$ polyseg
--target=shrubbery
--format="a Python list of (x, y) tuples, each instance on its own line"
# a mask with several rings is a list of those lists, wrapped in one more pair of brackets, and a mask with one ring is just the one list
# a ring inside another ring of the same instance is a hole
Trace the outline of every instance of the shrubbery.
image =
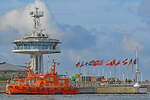
[(1, 81), (4, 80), (12, 79), (17, 76), (19, 77), (23, 75), (22, 73), (12, 73), (6, 72), (8, 73), (0, 73), (0, 79)]

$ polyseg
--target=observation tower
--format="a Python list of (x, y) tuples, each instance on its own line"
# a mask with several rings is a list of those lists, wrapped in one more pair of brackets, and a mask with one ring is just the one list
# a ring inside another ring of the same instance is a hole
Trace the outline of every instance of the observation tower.
[(49, 38), (47, 34), (45, 33), (44, 32), (42, 28), (41, 30), (41, 27), (40, 18), (44, 16), (44, 12), (43, 11), (39, 11), (39, 8), (35, 8), (35, 11), (30, 12), (31, 17), (33, 17), (34, 27), (32, 33), (28, 36), (27, 36), (22, 39), (16, 40), (15, 39), (12, 43), (16, 45), (12, 51), (12, 52), (16, 53), (29, 54), (30, 56), (31, 65), (31, 69), (36, 73), (41, 74), (43, 74), (44, 70), (43, 61), (43, 54), (47, 54), (60, 53), (60, 50), (58, 48), (58, 44), (62, 43), (59, 40), (55, 39), (53, 39)]

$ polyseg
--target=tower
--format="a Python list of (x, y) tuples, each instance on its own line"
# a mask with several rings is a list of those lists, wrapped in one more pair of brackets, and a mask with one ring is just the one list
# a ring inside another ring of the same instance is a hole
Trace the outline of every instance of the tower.
[(31, 12), (30, 14), (33, 18), (34, 25), (32, 34), (23, 38), (24, 39), (16, 40), (15, 40), (11, 43), (15, 44), (15, 46), (13, 50), (12, 51), (12, 52), (17, 53), (29, 54), (30, 56), (31, 65), (31, 69), (36, 73), (43, 74), (44, 70), (43, 61), (43, 54), (47, 54), (60, 53), (60, 50), (58, 48), (58, 44), (62, 43), (58, 40), (49, 38), (49, 36), (45, 33), (44, 33), (42, 28), (41, 30), (41, 27), (40, 18), (44, 16), (44, 12), (43, 11), (39, 11), (39, 8), (35, 8), (35, 11)]

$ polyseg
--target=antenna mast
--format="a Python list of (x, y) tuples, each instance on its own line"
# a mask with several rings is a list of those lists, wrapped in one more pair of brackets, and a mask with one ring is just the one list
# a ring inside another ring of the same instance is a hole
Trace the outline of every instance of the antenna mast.
[(33, 12), (34, 11), (30, 12), (30, 15), (34, 18), (33, 22), (34, 20), (34, 30), (32, 34), (32, 36), (36, 36), (41, 32), (41, 28), (40, 25), (41, 27), (40, 21), (40, 17), (43, 17), (44, 16), (44, 12), (43, 11), (39, 11), (39, 8), (35, 8), (35, 11)]

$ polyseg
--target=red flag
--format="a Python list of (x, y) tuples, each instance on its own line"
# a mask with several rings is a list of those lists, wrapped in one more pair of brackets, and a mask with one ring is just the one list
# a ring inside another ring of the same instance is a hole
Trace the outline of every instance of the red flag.
[(109, 60), (105, 62), (105, 65), (108, 65), (106, 66), (110, 65), (110, 60)]
[(93, 63), (93, 66), (96, 66), (97, 64), (95, 60)]
[(109, 65), (112, 66), (113, 66), (113, 61), (111, 61)]
[(113, 65), (117, 64), (116, 63), (116, 60), (115, 59), (112, 61)]
[(99, 66), (103, 65), (103, 60), (96, 60), (95, 63), (96, 61), (96, 66)]
[(79, 61), (76, 65), (76, 67), (80, 67), (80, 63)]
[(96, 60), (95, 63), (96, 61), (96, 65), (100, 65), (100, 60)]
[(120, 65), (120, 60), (114, 65), (116, 66)]
[(111, 66), (113, 66), (113, 61), (108, 60), (106, 63), (106, 65)]
[(84, 63), (83, 61), (80, 67), (84, 67)]

